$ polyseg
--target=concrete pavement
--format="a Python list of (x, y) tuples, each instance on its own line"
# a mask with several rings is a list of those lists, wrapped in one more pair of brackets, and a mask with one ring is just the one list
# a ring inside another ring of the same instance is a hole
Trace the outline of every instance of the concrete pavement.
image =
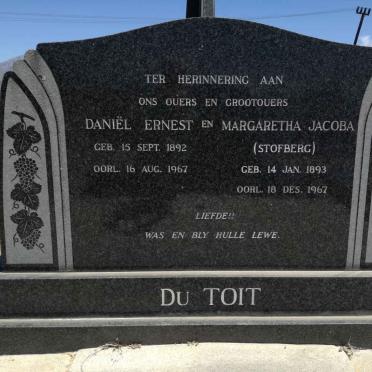
[(120, 346), (116, 344), (108, 345), (93, 349), (84, 349), (75, 353), (32, 355), (0, 356), (0, 372), (6, 372), (122, 372), (184, 372), (188, 371), (199, 372), (287, 372), (372, 372), (372, 350), (356, 350), (352, 348), (324, 345), (252, 344), (225, 343), (191, 343), (187, 344), (152, 346), (131, 345), (127, 346)]

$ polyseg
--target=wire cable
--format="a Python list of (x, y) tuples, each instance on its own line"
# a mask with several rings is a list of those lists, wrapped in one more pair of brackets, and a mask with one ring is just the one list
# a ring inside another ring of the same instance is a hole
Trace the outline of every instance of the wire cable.
[[(41, 23), (121, 23), (131, 21), (167, 21), (176, 20), (173, 18), (147, 17), (128, 17), (106, 16), (64, 14), (48, 13), (29, 13), (7, 12), (0, 12), (0, 22), (18, 22)], [(250, 17), (240, 19), (247, 20), (255, 20), (276, 19), (285, 18), (302, 17), (323, 15), (340, 13), (354, 11), (354, 8), (338, 8), (338, 9), (319, 11), (299, 13), (284, 14), (264, 16)]]

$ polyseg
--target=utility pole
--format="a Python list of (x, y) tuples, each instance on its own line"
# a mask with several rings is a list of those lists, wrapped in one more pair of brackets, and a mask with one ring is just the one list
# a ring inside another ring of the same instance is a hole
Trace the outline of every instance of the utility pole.
[(201, 17), (214, 17), (215, 15), (215, 0), (187, 0), (186, 18)]
[(358, 40), (359, 36), (362, 26), (365, 16), (369, 16), (371, 11), (371, 8), (357, 7), (356, 12), (357, 14), (361, 15), (359, 24), (356, 35), (354, 41), (354, 45), (357, 45)]

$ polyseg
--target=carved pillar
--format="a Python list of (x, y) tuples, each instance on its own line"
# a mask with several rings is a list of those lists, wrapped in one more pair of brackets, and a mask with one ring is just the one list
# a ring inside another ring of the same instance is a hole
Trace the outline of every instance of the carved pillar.
[(2, 155), (3, 172), (2, 195), (3, 212), (2, 219), (2, 243), (6, 266), (10, 267), (55, 268), (61, 270), (72, 269), (71, 233), (70, 228), (67, 162), (64, 129), (63, 109), (57, 86), (49, 69), (37, 52), (33, 51), (27, 53), (24, 60), (16, 62), (12, 71), (6, 74), (2, 84), (0, 110), (0, 121), (2, 125), (1, 139), (3, 144)]

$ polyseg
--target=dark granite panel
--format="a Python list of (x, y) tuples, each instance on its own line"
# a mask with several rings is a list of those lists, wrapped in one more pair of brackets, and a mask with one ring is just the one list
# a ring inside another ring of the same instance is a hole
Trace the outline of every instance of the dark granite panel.
[[(207, 18), (177, 21), (102, 38), (64, 43), (40, 44), (38, 50), (53, 72), (60, 90), (65, 111), (74, 265), (75, 269), (218, 268), (345, 268), (346, 262), (359, 109), (372, 71), (372, 50), (318, 40), (262, 25), (243, 21)], [(248, 75), (250, 84), (180, 84), (177, 75)], [(222, 130), (224, 121), (276, 122), (276, 127), (284, 126), (287, 130)], [(146, 130), (146, 120), (177, 120), (193, 120), (189, 131)], [(87, 130), (86, 119), (118, 118), (127, 119), (127, 130)], [(254, 150), (264, 144), (308, 146), (312, 153), (260, 153)], [(197, 220), (197, 212), (227, 212), (227, 220)], [(334, 131), (311, 131), (314, 122), (336, 121)], [(148, 84), (145, 74), (165, 74), (166, 84)], [(257, 100), (248, 107), (230, 107), (228, 99)], [(166, 105), (166, 98), (190, 98), (189, 106)], [(94, 173), (94, 165), (112, 165), (119, 173)], [(168, 165), (188, 166), (187, 173), (169, 173)], [(115, 151), (94, 151), (96, 143), (110, 144)], [(244, 165), (257, 166), (261, 173), (241, 173)], [(165, 150), (172, 144), (184, 145), (187, 151), (171, 152)], [(156, 151), (138, 151), (140, 144), (157, 144)], [(205, 107), (205, 98), (218, 98), (218, 106)], [(202, 120), (213, 120), (215, 127), (207, 129), (201, 126)], [(311, 173), (307, 166), (321, 166), (327, 171)], [(173, 232), (186, 232), (184, 239), (171, 238)], [(192, 233), (209, 233), (206, 238), (192, 239)], [(228, 239), (215, 239), (218, 232), (230, 234)], [(155, 166), (154, 173), (142, 172), (145, 166)], [(273, 84), (261, 84), (264, 75), (268, 81), (273, 76)], [(149, 99), (147, 106), (139, 104), (140, 97)], [(261, 232), (267, 232), (267, 238), (254, 239)], [(258, 99), (265, 99), (269, 106), (260, 106)], [(123, 151), (123, 144), (131, 144), (131, 151)], [(129, 166), (136, 167), (136, 173), (127, 172)], [(244, 239), (231, 237), (243, 232)], [(245, 192), (244, 186), (251, 186), (253, 191)], [(278, 83), (277, 76), (283, 77), (283, 84)], [(243, 186), (243, 193), (239, 195), (238, 186)], [(155, 233), (151, 239), (145, 236), (150, 232)]]
[[(97, 316), (170, 315), (213, 315), (276, 314), (290, 314), (303, 313), (303, 315), (325, 313), (339, 314), (357, 312), (367, 312), (372, 310), (372, 296), (365, 295), (372, 292), (372, 279), (364, 278), (245, 278), (169, 278), (81, 279), (56, 280), (50, 279), (36, 279), (0, 280), (0, 317), (28, 316), (44, 317), (63, 316)], [(211, 299), (211, 290), (206, 288), (216, 288)], [(251, 288), (256, 288), (253, 299)], [(173, 299), (169, 289), (175, 293)], [(165, 296), (162, 300), (162, 288)], [(178, 298), (176, 292), (182, 292)], [(173, 305), (168, 306), (172, 300), (174, 301)]]
[(367, 324), (350, 324), (328, 325), (290, 325), (282, 326), (278, 325), (256, 326), (179, 326), (155, 327), (151, 326), (145, 327), (84, 327), (62, 328), (42, 328), (37, 326), (30, 328), (0, 328), (1, 335), (0, 342), (0, 354), (12, 354), (53, 353), (74, 351), (78, 349), (96, 347), (119, 340), (124, 345), (136, 344), (153, 345), (192, 342), (236, 342), (269, 343), (322, 344), (345, 346), (350, 344), (354, 347), (368, 348), (372, 347), (372, 326)]

